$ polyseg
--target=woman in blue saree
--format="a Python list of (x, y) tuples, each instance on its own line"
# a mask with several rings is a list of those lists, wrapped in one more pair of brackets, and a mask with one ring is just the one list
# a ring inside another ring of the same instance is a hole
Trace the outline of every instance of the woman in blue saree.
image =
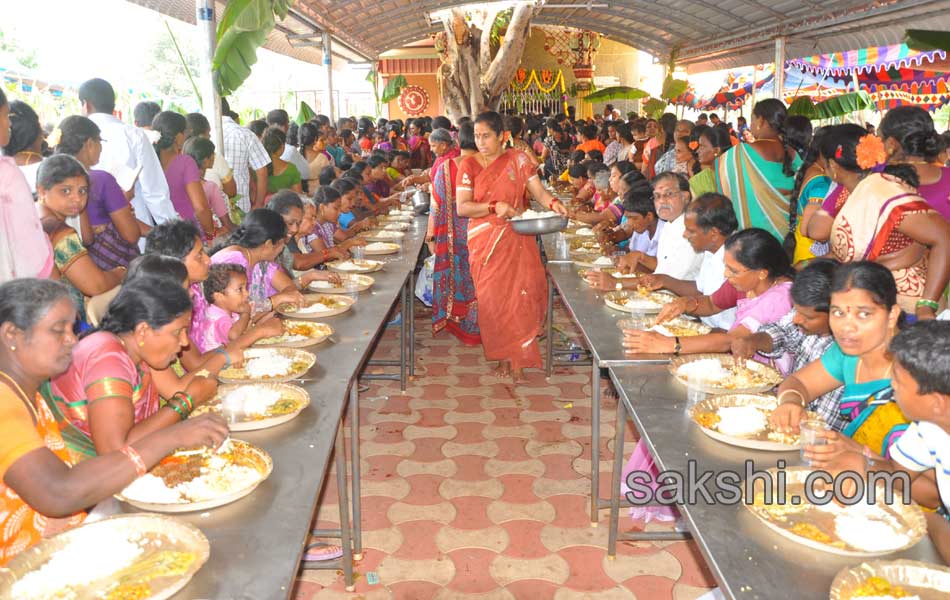
[(477, 319), (477, 304), (469, 264), (467, 237), (468, 219), (457, 215), (455, 199), (455, 187), (458, 170), (458, 159), (476, 152), (473, 131), (470, 126), (459, 131), (459, 137), (462, 148), (456, 147), (450, 133), (444, 129), (436, 129), (429, 137), (429, 142), (437, 157), (430, 171), (432, 202), (427, 237), (430, 250), (435, 256), (433, 272), (432, 308), (433, 334), (447, 330), (467, 345), (479, 345), (481, 341)]

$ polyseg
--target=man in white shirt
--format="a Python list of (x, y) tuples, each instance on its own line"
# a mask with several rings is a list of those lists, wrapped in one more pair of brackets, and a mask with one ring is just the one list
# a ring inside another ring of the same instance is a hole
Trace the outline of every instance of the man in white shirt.
[[(702, 263), (702, 255), (696, 252), (684, 236), (685, 228), (685, 212), (691, 197), (688, 180), (682, 174), (667, 172), (656, 177), (653, 181), (654, 199), (657, 215), (666, 223), (659, 235), (654, 273), (667, 275), (678, 280), (696, 280)], [(617, 266), (627, 272), (634, 270), (638, 261), (634, 255), (623, 256)]]
[[(724, 261), (725, 241), (738, 229), (738, 223), (731, 201), (720, 194), (708, 193), (700, 196), (689, 204), (684, 217), (684, 237), (695, 251), (702, 255), (702, 263), (696, 281), (683, 281), (664, 274), (647, 275), (640, 278), (640, 283), (651, 289), (667, 289), (681, 296), (711, 295), (725, 283), (725, 265)], [(709, 326), (726, 330), (730, 329), (735, 321), (736, 309), (732, 308), (708, 317), (702, 317), (702, 321)]]
[(107, 171), (114, 176), (124, 192), (134, 189), (134, 195), (131, 202), (137, 219), (151, 226), (179, 218), (171, 202), (169, 189), (161, 164), (149, 138), (145, 132), (114, 117), (115, 93), (110, 83), (101, 79), (90, 79), (79, 87), (79, 98), (82, 103), (84, 114), (99, 126), (102, 142), (102, 150), (99, 162), (95, 168)]
[[(309, 163), (296, 147), (285, 143), (284, 150), (280, 158), (295, 165), (300, 173), (302, 181), (306, 181), (311, 179)], [(268, 125), (280, 128), (285, 134), (288, 133), (290, 124), (288, 112), (280, 108), (268, 112), (266, 119)]]
[[(260, 140), (253, 132), (237, 123), (234, 119), (237, 115), (231, 111), (226, 99), (222, 98), (222, 122), (223, 152), (225, 158), (232, 169), (237, 189), (237, 204), (244, 211), (264, 207), (267, 190), (267, 166), (271, 161)], [(256, 192), (254, 199), (250, 194), (250, 186), (251, 171), (255, 172)]]

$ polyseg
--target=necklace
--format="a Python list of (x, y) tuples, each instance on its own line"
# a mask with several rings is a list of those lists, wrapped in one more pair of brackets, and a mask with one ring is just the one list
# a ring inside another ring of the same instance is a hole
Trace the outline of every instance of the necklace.
[(31, 157), (35, 157), (40, 160), (42, 160), (42, 155), (38, 153), (30, 151), (23, 151), (16, 153), (15, 157), (25, 156), (24, 160), (25, 164), (32, 164)]
[[(863, 357), (859, 358), (856, 366), (855, 375), (855, 382), (861, 382), (861, 371), (863, 364)], [(894, 365), (893, 360), (889, 362), (887, 367), (882, 375), (879, 379), (886, 379), (892, 371)]]
[(30, 401), (27, 395), (20, 385), (10, 376), (1, 370), (0, 374), (7, 383), (5, 384), (13, 390), (27, 407), (35, 423), (39, 423), (39, 417), (36, 409)]

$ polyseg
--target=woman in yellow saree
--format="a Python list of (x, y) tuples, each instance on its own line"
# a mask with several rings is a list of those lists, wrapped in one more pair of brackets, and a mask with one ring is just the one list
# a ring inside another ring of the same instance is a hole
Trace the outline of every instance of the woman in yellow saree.
[(786, 106), (778, 99), (767, 99), (759, 102), (754, 106), (751, 129), (756, 142), (739, 144), (717, 159), (714, 167), (717, 191), (732, 199), (740, 230), (755, 227), (767, 230), (781, 242), (788, 233), (790, 203), (795, 174), (801, 164), (801, 160), (785, 139)]

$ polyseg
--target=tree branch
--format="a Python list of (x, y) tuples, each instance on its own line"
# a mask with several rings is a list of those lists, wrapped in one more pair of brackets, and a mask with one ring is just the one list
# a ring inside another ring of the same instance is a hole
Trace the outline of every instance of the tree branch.
[(479, 67), (482, 72), (486, 72), (489, 68), (492, 57), (491, 54), (491, 36), (497, 16), (500, 11), (496, 9), (486, 8), (484, 12), (485, 17), (482, 25), (480, 34), (479, 57)]
[(516, 70), (525, 47), (535, 9), (534, 5), (522, 4), (514, 8), (505, 38), (497, 54), (491, 62), (481, 79), (482, 83), (481, 88), (485, 96), (489, 98), (494, 98), (500, 95), (511, 80)]

